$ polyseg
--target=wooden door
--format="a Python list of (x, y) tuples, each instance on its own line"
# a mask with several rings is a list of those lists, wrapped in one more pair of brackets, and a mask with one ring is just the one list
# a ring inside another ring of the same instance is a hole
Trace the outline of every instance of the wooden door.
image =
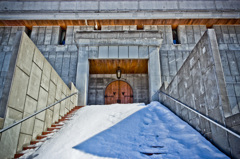
[(123, 103), (133, 103), (133, 91), (130, 85), (127, 83), (123, 81), (115, 81), (111, 83), (110, 83), (107, 87), (105, 91), (105, 104)]

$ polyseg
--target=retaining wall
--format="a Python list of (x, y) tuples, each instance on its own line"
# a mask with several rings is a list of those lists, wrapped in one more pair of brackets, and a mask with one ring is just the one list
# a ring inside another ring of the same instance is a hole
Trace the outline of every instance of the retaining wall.
[[(18, 32), (15, 38), (15, 45), (14, 45), (6, 82), (3, 91), (5, 95), (4, 99), (5, 101), (5, 108), (4, 127), (10, 125), (19, 120), (32, 114), (36, 111), (40, 110), (53, 103), (77, 91), (73, 83), (70, 90), (68, 87), (53, 68), (26, 34), (22, 32)], [(72, 108), (77, 105), (77, 95), (74, 96), (65, 100), (51, 108), (6, 131), (2, 133), (0, 145), (0, 154), (1, 158), (12, 158), (16, 151), (20, 151), (25, 144), (29, 144), (31, 140), (33, 140), (43, 131), (50, 127), (52, 123), (53, 123), (66, 114)]]
[[(226, 126), (226, 118), (231, 115), (231, 110), (227, 95), (225, 80), (219, 51), (215, 33), (213, 29), (209, 29), (202, 37), (190, 54), (167, 88), (162, 87), (161, 90), (172, 96), (177, 99), (203, 114), (220, 123)], [(179, 104), (171, 100), (164, 95), (160, 93), (160, 100), (163, 104), (167, 106), (175, 113), (191, 125), (223, 151), (234, 158), (239, 158), (240, 154), (238, 149), (240, 141), (240, 139), (238, 139), (224, 130), (210, 123), (206, 120), (185, 108)]]

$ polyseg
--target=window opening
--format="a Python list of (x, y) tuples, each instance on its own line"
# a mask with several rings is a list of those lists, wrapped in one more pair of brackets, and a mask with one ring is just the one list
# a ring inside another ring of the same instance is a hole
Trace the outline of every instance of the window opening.
[(59, 44), (61, 45), (65, 45), (66, 34), (66, 30), (62, 30)]
[(31, 38), (31, 34), (32, 30), (28, 29), (27, 32), (28, 37)]
[(173, 38), (173, 44), (180, 44), (178, 39), (177, 30), (178, 29), (174, 29), (172, 30)]

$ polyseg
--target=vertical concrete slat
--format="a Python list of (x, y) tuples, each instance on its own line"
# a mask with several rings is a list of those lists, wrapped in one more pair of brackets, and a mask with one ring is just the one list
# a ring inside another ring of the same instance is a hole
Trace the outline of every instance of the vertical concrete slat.
[(194, 38), (195, 43), (196, 43), (200, 40), (201, 36), (201, 32), (200, 27), (199, 25), (193, 25), (192, 28), (193, 26)]
[(82, 81), (76, 83), (76, 86), (79, 91), (78, 100), (78, 105), (87, 105), (88, 93), (88, 88), (89, 70), (89, 65), (88, 56), (87, 51), (88, 53), (88, 47), (87, 47), (81, 46), (83, 47), (79, 47), (78, 58), (77, 70), (77, 74), (76, 81)]
[(32, 29), (31, 35), (31, 39), (36, 45), (37, 43), (38, 35), (39, 27), (40, 26), (33, 26)]
[(184, 25), (179, 25), (177, 29), (178, 31), (177, 30), (178, 34), (179, 42), (182, 44), (186, 44), (187, 42), (187, 40), (186, 29)]
[(228, 26), (229, 33), (230, 39), (230, 43), (236, 43), (237, 45), (238, 41), (237, 36), (235, 31), (235, 27), (233, 26)]
[(45, 33), (46, 27), (41, 27), (40, 25), (38, 32), (37, 45), (43, 45), (44, 43)]
[(4, 27), (4, 32), (3, 33), (1, 45), (8, 45), (8, 43), (11, 31), (11, 27)]
[(44, 45), (50, 45), (51, 44), (52, 32), (52, 26), (47, 26), (46, 29), (44, 41)]
[(222, 33), (223, 35), (223, 39), (224, 43), (228, 43), (226, 44), (230, 43), (230, 38), (228, 28), (228, 26), (221, 26)]
[(53, 25), (52, 30), (51, 45), (58, 45), (61, 37), (61, 28), (58, 26), (54, 26)]
[(72, 44), (73, 40), (73, 28), (74, 30), (73, 26), (67, 26), (66, 35), (66, 39), (65, 40), (66, 44)]
[(70, 59), (71, 57), (69, 52), (64, 52), (63, 60), (62, 71), (62, 72), (61, 76), (63, 80), (66, 84), (70, 84), (69, 77), (69, 73), (70, 63)]
[(0, 46), (2, 43), (3, 34), (4, 30), (4, 27), (0, 27)]
[(149, 54), (148, 69), (149, 77), (149, 100), (152, 101), (158, 101), (158, 90), (160, 89), (161, 85), (161, 76), (160, 63), (159, 52), (159, 48), (157, 47), (151, 47), (150, 45), (149, 50)]
[(194, 38), (193, 27), (190, 25), (186, 25), (185, 28), (186, 28), (187, 42), (189, 44), (194, 44), (195, 42)]

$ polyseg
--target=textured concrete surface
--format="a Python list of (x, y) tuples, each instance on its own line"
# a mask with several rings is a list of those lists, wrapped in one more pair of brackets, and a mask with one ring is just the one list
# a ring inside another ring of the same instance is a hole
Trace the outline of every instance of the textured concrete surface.
[(173, 38), (172, 27), (169, 25), (144, 25), (144, 30), (158, 31), (162, 33), (162, 40), (163, 38), (162, 44), (160, 48), (160, 56), (161, 80), (162, 84), (165, 82), (170, 83), (173, 78), (184, 62), (193, 48), (199, 40), (200, 38), (206, 30), (206, 26), (202, 25), (179, 25), (177, 29), (177, 33), (179, 42), (179, 44), (173, 44)]
[[(169, 1), (161, 0), (156, 1), (152, 0), (144, 0), (136, 1), (138, 0), (114, 1), (70, 1), (66, 2), (62, 1), (46, 1), (43, 3), (40, 1), (19, 1), (16, 0), (12, 1), (1, 1), (0, 6), (0, 18), (3, 19), (94, 19), (148, 19), (175, 19), (194, 18), (192, 17), (201, 18), (239, 18), (240, 2), (237, 0), (226, 1), (224, 0), (209, 0), (199, 1), (177, 0), (173, 0)], [(9, 11), (12, 14), (8, 14)]]
[[(26, 28), (27, 27), (0, 27), (0, 116), (3, 117), (4, 117), (5, 112), (5, 108), (4, 108), (7, 101), (7, 97), (9, 93), (9, 88), (11, 84), (9, 79), (7, 78), (11, 79), (13, 77), (7, 77), (8, 75), (8, 71), (9, 69), (13, 69), (12, 65), (10, 65), (10, 60), (12, 57), (12, 56), (14, 49), (14, 40), (16, 40), (16, 32), (19, 31), (27, 31)], [(20, 41), (20, 35), (18, 40)]]
[[(158, 100), (158, 96), (154, 97), (153, 96), (160, 87), (161, 81), (160, 76), (159, 47), (161, 46), (162, 38), (162, 33), (156, 30), (151, 31), (143, 30), (142, 31), (136, 30), (136, 27), (126, 26), (129, 28), (117, 26), (114, 27), (110, 26), (106, 26), (102, 28), (102, 31), (75, 31), (75, 36), (73, 37), (78, 45), (79, 49), (77, 70), (76, 85), (79, 90), (79, 105), (83, 105), (87, 104), (88, 96), (88, 86), (92, 85), (92, 83), (88, 83), (89, 64), (88, 59), (149, 59), (150, 63), (148, 69), (149, 67), (149, 80), (151, 84), (149, 87), (149, 95), (150, 101), (154, 100)], [(93, 100), (103, 103), (103, 90), (99, 90), (89, 93), (98, 94), (102, 94), (102, 97), (99, 96)], [(130, 29), (127, 31), (123, 30)]]
[(219, 47), (221, 58), (222, 65), (223, 67), (225, 80), (227, 88), (228, 97), (230, 102), (231, 108), (231, 113), (232, 115), (237, 114), (239, 114), (240, 110), (240, 80), (240, 66), (239, 62), (240, 58), (240, 26), (236, 25), (237, 26), (230, 26), (232, 25), (226, 26), (217, 26), (217, 25), (213, 27), (216, 32), (217, 40)]
[[(72, 82), (76, 85), (76, 75), (77, 61), (78, 51), (77, 47), (74, 43), (73, 39), (74, 35), (73, 32), (74, 28), (78, 29), (78, 27), (74, 27), (72, 26), (68, 27), (66, 34), (66, 44), (64, 45), (60, 45), (59, 41), (61, 37), (61, 28), (58, 26), (52, 26), (44, 27), (34, 26), (32, 29), (31, 35), (31, 39), (42, 53), (47, 60), (56, 71), (61, 77), (65, 83), (69, 86), (70, 82)], [(81, 27), (79, 26), (79, 29), (86, 29), (86, 27)], [(44, 77), (48, 83), (48, 78)], [(48, 75), (50, 73), (47, 73), (46, 76)], [(49, 88), (44, 87), (47, 89)]]
[[(161, 90), (174, 97), (201, 113), (206, 115), (218, 122), (224, 125), (230, 125), (231, 121), (237, 121), (229, 118), (228, 123), (225, 117), (229, 116), (231, 108), (227, 96), (226, 84), (224, 81), (224, 76), (218, 46), (216, 42), (216, 37), (215, 33), (213, 29), (209, 29), (202, 37), (188, 57), (169, 85), (166, 90), (163, 86)], [(238, 140), (238, 143), (232, 140), (233, 136), (229, 135), (226, 131), (212, 124), (210, 124), (205, 120), (193, 113), (172, 101), (167, 97), (160, 93), (160, 100), (173, 111), (190, 124), (198, 130), (211, 141), (219, 148), (227, 154), (235, 158), (239, 158), (239, 154), (235, 148), (240, 146)]]
[[(51, 66), (44, 57), (34, 44), (23, 31), (17, 34), (22, 36), (21, 38), (15, 47), (18, 58), (11, 58), (11, 66), (15, 66), (13, 68), (8, 70), (8, 74), (13, 74), (12, 79), (8, 79), (11, 81), (11, 89), (8, 98), (8, 105), (5, 105), (7, 111), (5, 115), (4, 123), (4, 127), (11, 124), (15, 121), (19, 120), (32, 114), (36, 111), (41, 109), (57, 101), (56, 90), (57, 81), (61, 82), (61, 90), (57, 90), (61, 92), (61, 99), (69, 95), (71, 91), (67, 85), (65, 84), (57, 73)], [(59, 111), (53, 111), (54, 107), (49, 109), (13, 128), (3, 133), (2, 136), (0, 145), (2, 146), (0, 151), (0, 156), (6, 158), (12, 158), (16, 151), (20, 151), (25, 144), (29, 144), (29, 142), (37, 136), (41, 132), (51, 126), (54, 121), (55, 120), (59, 119)], [(67, 108), (63, 115), (69, 111), (73, 106), (77, 105), (77, 95), (75, 95), (73, 102), (64, 102), (60, 107)], [(76, 88), (72, 85), (72, 91), (77, 92)], [(4, 146), (9, 149), (2, 148)], [(11, 144), (9, 142), (11, 137)], [(53, 116), (55, 117), (53, 121)]]

